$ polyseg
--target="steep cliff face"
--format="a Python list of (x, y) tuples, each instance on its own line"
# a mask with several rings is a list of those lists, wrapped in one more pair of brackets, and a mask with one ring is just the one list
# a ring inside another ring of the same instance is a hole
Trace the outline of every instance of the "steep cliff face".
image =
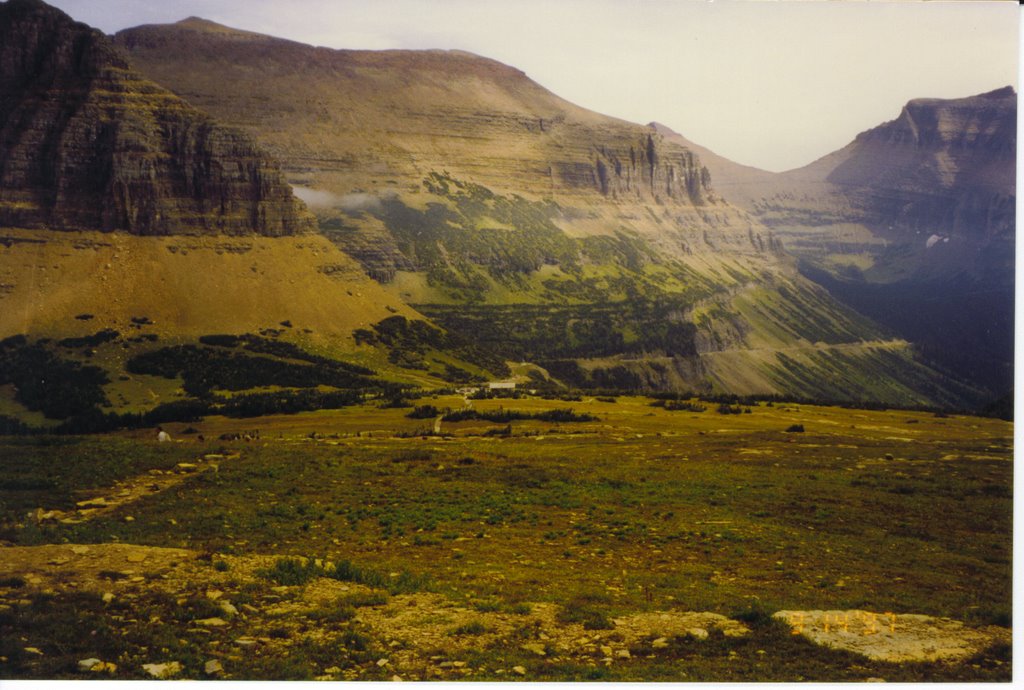
[(842, 160), (827, 173), (824, 180), (843, 189), (869, 221), (899, 229), (961, 235), (978, 240), (1012, 237), (1015, 219), (1016, 95), (1011, 86), (984, 94), (956, 100), (920, 99), (908, 102), (898, 118), (861, 134), (841, 154)]
[(313, 229), (314, 220), (295, 197), (272, 161), (246, 135), (221, 126), (169, 92), (132, 72), (125, 57), (101, 34), (37, 0), (12, 0), (0, 6), (0, 225), (73, 229), (123, 230), (142, 235), (213, 233), (234, 235), (257, 234), (271, 236), (291, 235)]

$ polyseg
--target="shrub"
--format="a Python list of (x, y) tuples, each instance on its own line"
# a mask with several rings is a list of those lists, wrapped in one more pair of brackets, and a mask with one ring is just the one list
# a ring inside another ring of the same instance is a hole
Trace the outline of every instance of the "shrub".
[(574, 597), (565, 604), (556, 616), (557, 620), (562, 623), (581, 623), (586, 630), (597, 630), (610, 629), (614, 627), (604, 611), (597, 608), (608, 603), (608, 598), (602, 595), (590, 594), (582, 594)]
[(490, 631), (481, 621), (472, 621), (474, 622), (467, 623), (452, 629), (449, 634), (453, 636), (468, 635), (480, 635)]
[(441, 414), (441, 412), (437, 407), (428, 404), (428, 405), (417, 406), (413, 410), (406, 414), (406, 417), (412, 419), (423, 419), (434, 418)]
[(790, 426), (785, 430), (788, 433), (803, 433), (805, 430), (803, 424), (794, 424)]
[(258, 571), (258, 574), (279, 584), (288, 586), (305, 584), (313, 579), (324, 575), (324, 569), (316, 564), (315, 560), (285, 557), (277, 560), (272, 567)]

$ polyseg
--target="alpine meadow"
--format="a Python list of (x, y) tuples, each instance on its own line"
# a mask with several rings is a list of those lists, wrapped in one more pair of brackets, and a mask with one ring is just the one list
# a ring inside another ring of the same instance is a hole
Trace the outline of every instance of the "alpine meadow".
[[(1012, 680), (1013, 414), (1017, 92), (1011, 84), (945, 97), (913, 92), (891, 114), (805, 166), (777, 173), (736, 162), (687, 137), (685, 121), (634, 123), (569, 102), (514, 66), (462, 49), (450, 27), (451, 47), (372, 49), (316, 46), (193, 16), (170, 23), (127, 23), (155, 3), (138, 2), (110, 35), (77, 20), (77, 1), (5, 0), (0, 6), (0, 672), (2, 680), (206, 680), (728, 682), (1008, 682)], [(696, 19), (763, 3), (635, 2), (632, 13), (687, 11)], [(216, 3), (217, 15), (251, 27), (268, 3)], [(700, 100), (733, 98), (728, 69)], [(570, 2), (579, 17), (602, 16), (605, 0)], [(714, 65), (659, 65), (667, 81)], [(946, 12), (941, 3), (906, 3), (898, 11)], [(897, 11), (854, 2), (825, 11)], [(343, 3), (353, 23), (370, 5)], [(382, 5), (424, 8), (420, 0), (390, 0)]]

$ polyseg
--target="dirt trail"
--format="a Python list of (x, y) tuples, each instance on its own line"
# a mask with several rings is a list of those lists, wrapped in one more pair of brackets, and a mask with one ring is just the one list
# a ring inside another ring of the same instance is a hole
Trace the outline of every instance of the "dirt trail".
[(95, 494), (77, 502), (75, 510), (67, 511), (52, 509), (37, 508), (31, 516), (38, 522), (55, 521), (65, 524), (75, 524), (84, 522), (109, 513), (125, 505), (133, 503), (148, 495), (164, 491), (181, 483), (188, 478), (207, 471), (218, 472), (221, 462), (238, 459), (241, 454), (237, 452), (230, 454), (207, 454), (192, 462), (182, 462), (170, 470), (154, 469), (145, 474), (123, 479)]

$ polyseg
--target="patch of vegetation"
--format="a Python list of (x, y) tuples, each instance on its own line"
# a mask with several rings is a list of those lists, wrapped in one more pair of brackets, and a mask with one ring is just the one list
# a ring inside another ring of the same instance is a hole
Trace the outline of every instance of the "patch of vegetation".
[(29, 410), (42, 412), (49, 419), (64, 419), (109, 403), (101, 387), (110, 382), (107, 374), (100, 368), (61, 358), (52, 352), (41, 342), (30, 343), (25, 336), (16, 336), (0, 341), (0, 385), (13, 384), (16, 390), (15, 398)]
[[(372, 330), (358, 329), (352, 334), (358, 344), (379, 345), (389, 349), (389, 361), (407, 368), (426, 370), (430, 368), (425, 357), (431, 352), (444, 352), (499, 376), (507, 376), (509, 371), (505, 361), (488, 348), (480, 346), (475, 338), (455, 335), (441, 330), (422, 320), (411, 320), (396, 314), (373, 325)], [(450, 364), (446, 364), (441, 375), (448, 380), (458, 382), (483, 379)]]
[(453, 636), (468, 636), (481, 635), (489, 632), (489, 628), (483, 623), (479, 621), (473, 621), (468, 623), (463, 624), (452, 629), (449, 634)]
[(314, 559), (290, 558), (281, 558), (276, 560), (271, 567), (257, 572), (257, 574), (278, 584), (287, 586), (304, 585), (314, 579), (325, 575), (325, 571), (322, 565), (317, 563)]
[(606, 595), (590, 593), (583, 593), (573, 597), (561, 607), (555, 619), (563, 623), (581, 623), (586, 630), (605, 630), (614, 628), (613, 624), (607, 616), (607, 607), (612, 603)]
[(66, 338), (58, 341), (58, 345), (65, 348), (70, 348), (95, 347), (116, 340), (121, 335), (117, 330), (107, 328), (100, 331), (90, 336), (86, 336), (75, 338)]
[(126, 368), (131, 373), (161, 376), (167, 378), (182, 378), (184, 388), (189, 394), (201, 397), (207, 396), (215, 389), (237, 391), (266, 386), (312, 388), (320, 385), (352, 389), (376, 388), (380, 383), (364, 374), (367, 369), (332, 360), (325, 360), (307, 364), (260, 356), (251, 356), (234, 352), (223, 352), (220, 348), (180, 345), (139, 354), (128, 360)]
[[(670, 356), (691, 356), (696, 354), (696, 326), (678, 319), (676, 315), (684, 307), (678, 301), (670, 299), (655, 301), (639, 298), (628, 301), (609, 300), (597, 303), (569, 305), (416, 305), (421, 312), (451, 332), (474, 338), (476, 342), (508, 359), (533, 361), (604, 357), (616, 355), (662, 352)], [(599, 381), (593, 387), (620, 388), (626, 387)]]
[(413, 419), (430, 419), (435, 418), (441, 414), (441, 411), (436, 407), (430, 404), (426, 405), (416, 406), (413, 410), (406, 414), (406, 417)]
[[(433, 281), (471, 298), (487, 287), (480, 277), (498, 281), (512, 281), (517, 276), (535, 271), (545, 264), (558, 264), (568, 268), (577, 266), (578, 246), (551, 221), (560, 209), (552, 203), (530, 202), (516, 195), (509, 197), (497, 195), (481, 185), (457, 180), (447, 175), (433, 172), (422, 182), (427, 191), (452, 203), (430, 203), (423, 212), (410, 208), (396, 198), (384, 200), (378, 214), (393, 237), (399, 250)], [(487, 220), (499, 227), (486, 227)]]

